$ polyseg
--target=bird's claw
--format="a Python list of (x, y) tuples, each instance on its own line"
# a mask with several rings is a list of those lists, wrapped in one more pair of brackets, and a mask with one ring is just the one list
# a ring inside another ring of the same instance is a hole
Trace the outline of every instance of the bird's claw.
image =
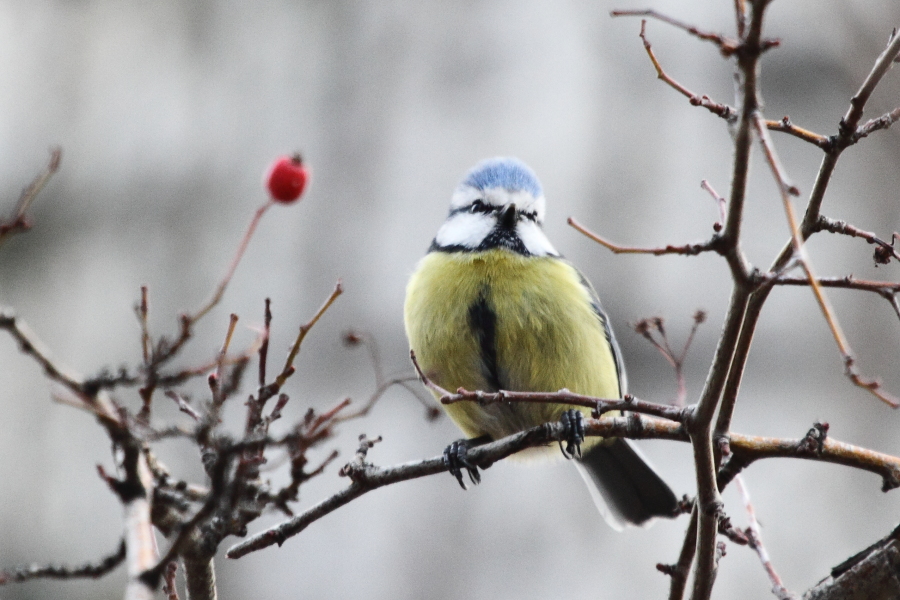
[[(566, 459), (579, 458), (582, 456), (581, 445), (585, 437), (584, 416), (582, 412), (576, 409), (568, 409), (561, 415), (560, 422), (563, 427), (563, 437), (559, 441), (560, 450)], [(563, 439), (567, 443), (563, 448)]]
[(467, 455), (470, 445), (468, 439), (460, 439), (450, 444), (444, 451), (443, 456), (445, 464), (449, 467), (449, 471), (456, 478), (463, 490), (468, 490), (463, 478), (462, 469), (466, 470), (473, 485), (480, 484), (481, 477), (477, 466), (468, 461)]

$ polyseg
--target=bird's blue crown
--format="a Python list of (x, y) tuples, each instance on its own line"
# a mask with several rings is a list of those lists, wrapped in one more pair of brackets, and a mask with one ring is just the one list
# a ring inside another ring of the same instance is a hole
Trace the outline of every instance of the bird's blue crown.
[(542, 196), (542, 187), (534, 172), (521, 161), (515, 158), (500, 157), (485, 160), (476, 165), (467, 175), (462, 184), (481, 190), (485, 190), (493, 188), (502, 188), (512, 191), (526, 191), (536, 198)]

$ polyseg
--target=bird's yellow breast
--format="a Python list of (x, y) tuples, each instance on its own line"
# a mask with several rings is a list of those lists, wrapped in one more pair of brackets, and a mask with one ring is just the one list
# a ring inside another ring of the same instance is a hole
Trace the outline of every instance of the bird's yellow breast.
[[(440, 386), (454, 392), (459, 386), (471, 390), (557, 391), (564, 387), (576, 393), (608, 398), (621, 396), (615, 357), (603, 325), (592, 304), (592, 296), (577, 270), (563, 259), (552, 257), (529, 257), (498, 249), (481, 252), (431, 252), (422, 259), (408, 284), (404, 315), (408, 339), (424, 372)], [(556, 420), (567, 407), (560, 405), (512, 403), (483, 406), (465, 402), (443, 407), (468, 437), (489, 435), (494, 439), (549, 421)]]

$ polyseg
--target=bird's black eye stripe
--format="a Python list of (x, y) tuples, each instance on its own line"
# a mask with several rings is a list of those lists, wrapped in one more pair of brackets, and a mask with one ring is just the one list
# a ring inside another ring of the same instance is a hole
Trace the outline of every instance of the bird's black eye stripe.
[(494, 207), (486, 204), (480, 199), (475, 199), (470, 206), (471, 213), (488, 213), (496, 209)]
[[(486, 214), (493, 213), (499, 213), (504, 207), (486, 203), (481, 199), (474, 199), (470, 205), (455, 208), (450, 211), (449, 216), (453, 216), (460, 213), (466, 213), (477, 214), (482, 213)], [(537, 222), (537, 211), (519, 212), (522, 217), (533, 222)]]

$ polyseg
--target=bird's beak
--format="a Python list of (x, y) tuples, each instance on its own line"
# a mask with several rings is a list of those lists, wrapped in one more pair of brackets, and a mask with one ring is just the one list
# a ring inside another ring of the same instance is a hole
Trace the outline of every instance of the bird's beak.
[(513, 230), (517, 221), (517, 213), (516, 206), (513, 202), (504, 206), (498, 217), (498, 224), (502, 229)]

